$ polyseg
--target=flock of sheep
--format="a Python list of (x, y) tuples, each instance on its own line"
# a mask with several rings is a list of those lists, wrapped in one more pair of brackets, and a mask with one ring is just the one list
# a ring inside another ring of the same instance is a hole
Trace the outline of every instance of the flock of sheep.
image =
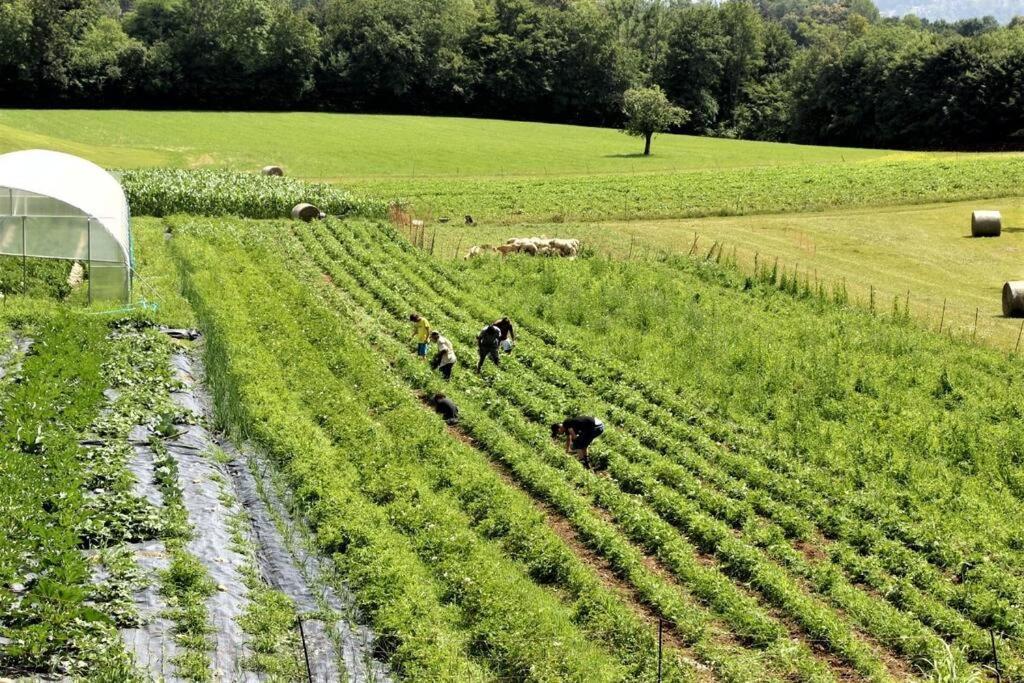
[(579, 253), (580, 243), (578, 239), (562, 239), (542, 237), (531, 237), (529, 238), (511, 238), (504, 244), (496, 246), (486, 245), (479, 245), (471, 247), (467, 253), (465, 258), (472, 258), (489, 253), (498, 253), (505, 255), (519, 253), (535, 256), (555, 256), (573, 258)]

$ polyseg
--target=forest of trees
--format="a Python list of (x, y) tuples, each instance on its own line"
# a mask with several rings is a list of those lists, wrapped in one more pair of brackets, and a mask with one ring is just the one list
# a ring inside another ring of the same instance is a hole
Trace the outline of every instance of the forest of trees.
[(991, 18), (954, 22), (882, 18), (872, 0), (727, 0), (718, 3), (681, 0), (67, 0), (0, 0), (0, 100), (7, 106), (245, 109), (283, 109), (476, 116), (619, 126), (623, 116), (623, 94), (629, 87), (656, 85), (690, 114), (679, 130), (712, 135), (801, 142), (906, 148), (1019, 148), (1024, 139), (1024, 18), (1002, 25)]

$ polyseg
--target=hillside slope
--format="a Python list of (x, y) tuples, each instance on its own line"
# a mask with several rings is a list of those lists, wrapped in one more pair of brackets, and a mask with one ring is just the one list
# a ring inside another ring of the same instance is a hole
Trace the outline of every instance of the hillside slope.
[(642, 143), (611, 129), (480, 119), (304, 113), (184, 112), (4, 110), (0, 112), (0, 153), (28, 147), (45, 147), (78, 154), (107, 166), (227, 166), (254, 171), (268, 164), (282, 164), (290, 175), (320, 179), (344, 179), (378, 177), (478, 176), (630, 173), (856, 161), (906, 155), (883, 151), (820, 147), (671, 135), (656, 137), (651, 158), (642, 158)]

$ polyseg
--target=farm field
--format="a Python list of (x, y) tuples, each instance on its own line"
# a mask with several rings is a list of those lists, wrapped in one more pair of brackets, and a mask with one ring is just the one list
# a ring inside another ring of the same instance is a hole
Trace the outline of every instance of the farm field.
[[(756, 263), (772, 265), (777, 257), (781, 269), (832, 285), (844, 283), (852, 298), (867, 308), (874, 288), (876, 311), (889, 312), (896, 297), (902, 308), (910, 291), (912, 317), (929, 327), (974, 336), (975, 316), (978, 312), (977, 338), (1009, 350), (1015, 347), (1021, 323), (1001, 316), (1001, 288), (1004, 281), (1024, 278), (1024, 198), (1011, 197), (989, 200), (834, 211), (683, 220), (646, 220), (524, 225), (488, 224), (469, 226), (456, 222), (431, 228), (425, 239), (433, 243), (436, 256), (443, 258), (462, 258), (471, 244), (498, 244), (513, 236), (572, 235), (599, 253), (622, 259), (650, 259), (661, 253), (706, 255), (717, 242), (727, 259), (735, 259), (743, 271), (752, 272)], [(970, 239), (970, 212), (982, 207), (1002, 211), (1004, 222), (1003, 235), (997, 239)]]
[[(824, 149), (814, 161), (762, 164), (750, 143), (679, 139), (724, 154), (736, 143), (736, 166), (634, 174), (620, 167), (587, 174), (566, 155), (558, 176), (536, 173), (539, 156), (522, 160), (535, 171), (513, 180), (487, 176), (496, 161), (478, 153), (479, 178), (385, 178), (386, 161), (367, 157), (364, 176), (341, 184), (270, 178), (220, 169), (136, 168), (121, 175), (132, 209), (138, 308), (88, 306), (81, 288), (67, 282), (70, 263), (0, 260), (0, 511), (18, 522), (0, 533), (0, 677), (51, 674), (121, 682), (173, 676), (199, 682), (245, 674), (274, 680), (549, 681), (934, 681), (1024, 680), (1024, 443), (1020, 354), (1005, 351), (1019, 323), (994, 318), (995, 285), (1020, 273), (1023, 156), (868, 154), (853, 162)], [(54, 136), (68, 116), (94, 117), (67, 138), (128, 168), (141, 149), (169, 165), (192, 166), (192, 149), (157, 146), (191, 114), (173, 114), (159, 132), (130, 116), (124, 137), (112, 136), (106, 113), (66, 112), (30, 119), (2, 112), (0, 135)], [(541, 233), (582, 239), (579, 258), (454, 258), (474, 243)], [(449, 383), (416, 356), (408, 315), (414, 310), (450, 339), (460, 359)], [(572, 414), (595, 414), (608, 425), (585, 466), (551, 437), (550, 424)], [(475, 336), (483, 325), (505, 314), (517, 324), (517, 349), (475, 373)], [(999, 240), (966, 240), (970, 209), (980, 202), (1005, 214)], [(316, 201), (332, 216), (309, 224), (282, 218), (298, 197)], [(461, 419), (446, 425), (427, 403), (439, 391), (457, 401)], [(233, 115), (194, 134), (229, 139), (228, 128), (266, 115)], [(418, 248), (386, 216), (427, 219)], [(255, 166), (235, 139), (212, 164)], [(474, 122), (481, 139), (525, 124)], [(269, 537), (289, 569), (263, 567)], [(407, 215), (387, 207), (397, 190), (405, 192)], [(986, 312), (976, 335), (969, 329), (975, 307)], [(942, 335), (932, 319), (946, 298)], [(470, 205), (478, 225), (458, 221)], [(269, 580), (277, 570), (300, 582)]]
[(208, 166), (255, 170), (269, 164), (283, 165), (289, 174), (312, 180), (350, 181), (363, 178), (386, 177), (579, 175), (847, 162), (877, 159), (927, 158), (928, 154), (791, 145), (671, 135), (658, 136), (654, 157), (641, 159), (637, 142), (615, 130), (561, 125), (459, 118), (302, 113), (163, 112), (63, 110), (0, 110), (0, 152), (40, 146), (79, 155), (109, 167), (170, 166), (187, 167)]
[[(577, 678), (647, 677), (654, 617), (670, 623), (674, 676), (738, 679), (898, 679), (990, 667), (992, 628), (1004, 676), (1021, 667), (1020, 470), (1013, 413), (1022, 378), (1012, 359), (834, 303), (832, 294), (793, 296), (763, 277), (752, 284), (722, 265), (674, 258), (661, 263), (515, 260), (443, 265), (412, 248), (388, 226), (358, 221), (304, 225), (174, 218), (166, 222), (174, 237), (166, 244), (210, 345), (211, 380), (222, 402), (222, 417), (270, 448), (296, 486), (318, 490), (318, 536), (360, 589), (381, 595), (358, 563), (394, 533), (407, 538), (406, 575), (448, 596), (447, 649), (418, 640), (418, 623), (403, 621), (393, 660), (400, 671), (425, 675), (452, 666), (499, 676)], [(546, 423), (577, 410), (602, 415), (613, 427), (595, 449), (600, 468), (594, 473), (562, 453), (546, 434)], [(453, 340), (462, 362), (447, 385), (411, 354), (405, 314), (416, 307)], [(480, 377), (471, 372), (473, 334), (481, 322), (505, 313), (520, 322), (520, 349)], [(441, 389), (457, 400), (464, 414), (459, 428), (447, 430), (418, 404), (416, 393)], [(387, 633), (397, 592), (364, 605), (375, 626)], [(337, 505), (368, 515), (357, 534), (353, 520), (331, 516)], [(604, 630), (612, 616), (636, 633), (624, 641)], [(545, 637), (576, 644), (564, 652), (537, 648)], [(473, 571), (484, 556), (497, 563), (487, 574)], [(438, 622), (424, 622), (425, 633), (446, 633)], [(508, 623), (513, 591), (521, 608)], [(599, 594), (604, 607), (580, 608)], [(473, 589), (453, 591), (453, 578)], [(507, 606), (492, 613), (491, 599)]]

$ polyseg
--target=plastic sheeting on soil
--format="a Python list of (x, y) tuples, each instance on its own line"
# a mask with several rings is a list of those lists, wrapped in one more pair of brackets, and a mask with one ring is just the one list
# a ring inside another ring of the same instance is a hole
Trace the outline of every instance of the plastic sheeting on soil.
[(20, 370), (23, 357), (30, 349), (34, 342), (31, 338), (15, 334), (11, 339), (11, 347), (6, 351), (0, 354), (0, 380), (6, 376), (17, 374)]
[[(157, 539), (147, 542), (129, 545), (140, 573), (140, 588), (132, 595), (139, 619), (139, 626), (122, 630), (121, 635), (125, 648), (133, 657), (138, 666), (149, 673), (153, 679), (174, 683), (183, 680), (176, 676), (173, 661), (178, 654), (173, 634), (174, 623), (163, 616), (168, 606), (159, 592), (159, 573), (169, 567), (170, 558), (163, 543)], [(134, 452), (126, 467), (134, 474), (133, 494), (158, 507), (163, 507), (163, 498), (154, 481), (154, 454), (146, 443), (150, 432), (145, 426), (137, 425), (129, 435)], [(120, 393), (109, 388), (103, 392), (109, 404), (114, 404)], [(82, 446), (100, 446), (103, 441), (91, 442), (85, 441)]]
[[(354, 624), (350, 617), (355, 611), (352, 596), (332, 589), (325, 578), (329, 571), (321, 559), (306, 551), (300, 543), (286, 542), (300, 535), (284, 506), (265, 483), (270, 480), (270, 464), (253, 448), (240, 449), (223, 440), (220, 447), (233, 457), (226, 467), (236, 496), (249, 518), (261, 572), (268, 584), (294, 600), (300, 617), (300, 631), (311, 681), (321, 682), (347, 680), (353, 683), (391, 680), (386, 665), (373, 658), (374, 636), (369, 628)], [(212, 399), (199, 381), (205, 376), (202, 363), (180, 353), (173, 358), (176, 375), (191, 395), (190, 409), (208, 421), (212, 416)], [(331, 614), (331, 622), (327, 623), (311, 615), (321, 616), (325, 611)], [(261, 472), (259, 483), (249, 467)], [(339, 666), (339, 649), (343, 666)]]
[[(186, 549), (201, 561), (218, 590), (207, 601), (207, 611), (214, 635), (215, 648), (211, 655), (214, 681), (258, 681), (260, 676), (243, 670), (243, 664), (251, 655), (240, 622), (248, 603), (248, 592), (242, 575), (247, 559), (232, 548), (231, 517), (239, 512), (237, 502), (226, 506), (220, 494), (220, 481), (226, 481), (226, 477), (209, 455), (217, 445), (215, 439), (202, 424), (183, 425), (174, 436), (164, 440), (167, 450), (177, 462), (179, 487), (182, 492), (182, 500), (194, 533)], [(204, 415), (204, 409), (195, 396), (195, 378), (192, 372), (192, 361), (184, 353), (177, 353), (171, 357), (175, 377), (181, 384), (181, 388), (172, 392), (172, 398), (176, 404), (200, 416)]]

